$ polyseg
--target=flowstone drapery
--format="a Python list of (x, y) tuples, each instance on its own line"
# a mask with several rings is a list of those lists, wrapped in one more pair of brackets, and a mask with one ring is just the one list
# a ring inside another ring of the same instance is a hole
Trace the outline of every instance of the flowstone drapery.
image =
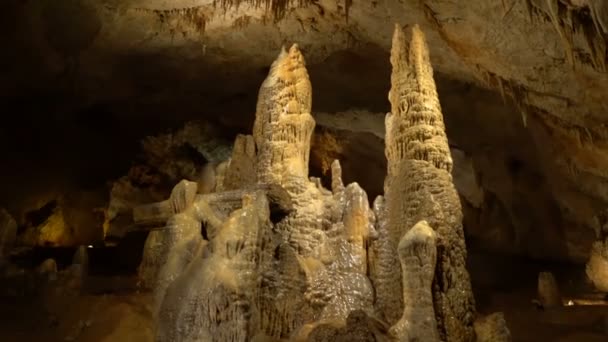
[(407, 46), (402, 30), (396, 28), (392, 55), (393, 71), (391, 94), (392, 113), (387, 116), (387, 155), (389, 168), (384, 197), (377, 198), (371, 209), (366, 192), (356, 183), (344, 186), (340, 162), (334, 161), (331, 166), (331, 190), (325, 189), (319, 179), (307, 177), (311, 135), (316, 123), (311, 115), (312, 89), (303, 57), (296, 45), (280, 52), (260, 90), (253, 136), (237, 136), (231, 159), (209, 168), (210, 177), (201, 177), (202, 185), (184, 180), (176, 186), (169, 200), (136, 208), (133, 217), (138, 224), (157, 225), (165, 221), (164, 228), (154, 231), (148, 239), (141, 268), (142, 282), (154, 289), (158, 342), (184, 341), (470, 341), (474, 339), (473, 325), (474, 309), (468, 274), (464, 267), (466, 255), (460, 205), (450, 174), (451, 160), (423, 33), (414, 27), (411, 45)]

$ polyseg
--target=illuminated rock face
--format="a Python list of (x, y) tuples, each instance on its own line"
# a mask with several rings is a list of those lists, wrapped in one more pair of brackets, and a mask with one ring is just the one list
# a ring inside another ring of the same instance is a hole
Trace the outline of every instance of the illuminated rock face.
[(311, 85), (305, 65), (304, 58), (295, 44), (287, 51), (283, 50), (272, 65), (268, 76), (260, 88), (256, 112), (256, 119), (254, 125), (254, 136), (256, 145), (258, 149), (258, 162), (257, 166), (258, 180), (263, 183), (286, 183), (290, 177), (307, 178), (311, 136), (315, 125), (314, 120), (310, 113), (311, 109), (312, 93)]
[(474, 302), (468, 273), (465, 267), (466, 251), (462, 223), (462, 213), (458, 195), (450, 174), (452, 163), (440, 106), (433, 77), (433, 73), (424, 36), (418, 27), (413, 28), (409, 45), (401, 28), (396, 26), (390, 60), (393, 67), (389, 97), (392, 112), (386, 116), (386, 153), (388, 164), (388, 173), (385, 183), (385, 201), (386, 223), (380, 222), (386, 229), (378, 261), (380, 273), (376, 281), (383, 290), (377, 291), (379, 308), (387, 321), (392, 325), (400, 319), (404, 303), (400, 302), (402, 291), (400, 269), (396, 251), (401, 238), (419, 222), (425, 220), (437, 233), (437, 262), (433, 284), (433, 300), (440, 339), (447, 341), (473, 341)]
[[(237, 136), (231, 159), (214, 167), (213, 184), (206, 184), (204, 192), (192, 182), (182, 181), (174, 189), (169, 200), (136, 208), (133, 215), (136, 223), (167, 221), (166, 226), (148, 239), (141, 269), (142, 281), (154, 288), (157, 341), (390, 341), (468, 341), (472, 339), (473, 304), (464, 261), (466, 255), (462, 233), (460, 207), (449, 173), (451, 162), (422, 33), (415, 31), (409, 59), (405, 62), (398, 59), (408, 54), (392, 55), (396, 65), (391, 98), (397, 101), (406, 98), (414, 112), (395, 110), (396, 115), (388, 119), (387, 155), (389, 159), (386, 198), (378, 197), (371, 209), (366, 192), (356, 183), (343, 185), (340, 162), (331, 163), (331, 190), (325, 189), (319, 179), (307, 178), (311, 136), (315, 123), (310, 113), (311, 89), (303, 58), (296, 45), (281, 52), (260, 89), (253, 136)], [(398, 30), (396, 40), (404, 35)]]
[(598, 241), (593, 244), (591, 252), (591, 256), (586, 267), (586, 273), (589, 278), (595, 287), (596, 288), (601, 291), (608, 292), (608, 239), (602, 241)]
[(433, 305), (432, 285), (437, 255), (436, 240), (436, 234), (426, 221), (421, 221), (406, 233), (401, 240), (398, 247), (398, 251), (401, 264), (402, 276), (404, 312), (400, 320), (391, 329), (394, 336), (398, 337), (399, 341), (439, 341), (437, 326)]

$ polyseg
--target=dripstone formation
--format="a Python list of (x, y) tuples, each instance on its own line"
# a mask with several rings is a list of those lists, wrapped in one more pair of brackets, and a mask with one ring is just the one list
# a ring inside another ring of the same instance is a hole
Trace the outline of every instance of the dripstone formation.
[(399, 318), (405, 305), (398, 300), (402, 286), (397, 255), (397, 246), (402, 237), (420, 221), (425, 220), (437, 234), (437, 263), (432, 284), (433, 302), (440, 339), (448, 341), (473, 341), (474, 300), (466, 267), (466, 250), (462, 222), (462, 211), (458, 195), (451, 177), (452, 161), (424, 34), (417, 26), (413, 28), (409, 45), (401, 28), (396, 25), (391, 54), (392, 71), (390, 97), (391, 111), (386, 118), (386, 155), (388, 163), (388, 172), (385, 182), (386, 233), (380, 234), (387, 240), (379, 244), (379, 268), (376, 281), (378, 288), (378, 308), (389, 323), (394, 324)]
[(391, 94), (392, 113), (387, 116), (387, 154), (389, 169), (386, 185), (386, 198), (378, 197), (371, 208), (366, 193), (357, 183), (343, 185), (340, 164), (336, 159), (331, 166), (331, 190), (324, 188), (319, 179), (308, 177), (310, 142), (315, 123), (311, 113), (312, 89), (302, 54), (295, 45), (279, 54), (259, 92), (253, 136), (237, 136), (231, 157), (227, 161), (211, 166), (199, 184), (184, 180), (176, 186), (169, 200), (134, 209), (134, 220), (142, 225), (167, 221), (163, 228), (156, 230), (149, 237), (140, 271), (141, 281), (155, 291), (156, 341), (473, 341), (474, 305), (467, 272), (464, 267), (466, 256), (460, 205), (450, 174), (451, 160), (424, 36), (418, 28), (414, 28), (411, 44), (407, 45), (400, 27), (395, 32), (392, 57), (393, 71)]

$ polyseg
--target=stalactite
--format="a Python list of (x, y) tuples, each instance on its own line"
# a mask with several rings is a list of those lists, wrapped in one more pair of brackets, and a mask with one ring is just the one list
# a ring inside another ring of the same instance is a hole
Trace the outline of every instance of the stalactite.
[(200, 36), (204, 35), (208, 19), (205, 10), (207, 9), (203, 6), (195, 6), (193, 7), (169, 9), (165, 10), (142, 8), (134, 8), (134, 12), (150, 14), (154, 15), (160, 23), (161, 29), (169, 32), (173, 34), (180, 33), (185, 37), (192, 33), (198, 34)]
[(284, 17), (291, 6), (302, 7), (309, 6), (315, 2), (312, 0), (214, 0), (214, 6), (219, 7), (226, 11), (231, 8), (238, 8), (241, 4), (246, 3), (258, 8), (263, 7), (268, 12), (272, 13), (274, 17), (277, 21)]

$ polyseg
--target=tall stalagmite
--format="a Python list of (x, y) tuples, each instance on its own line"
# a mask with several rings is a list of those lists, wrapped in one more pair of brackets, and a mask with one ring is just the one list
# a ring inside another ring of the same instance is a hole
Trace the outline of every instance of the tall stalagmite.
[[(409, 46), (401, 27), (396, 26), (391, 54), (392, 73), (391, 80), (392, 87), (389, 94), (391, 111), (386, 118), (386, 155), (388, 162), (388, 173), (385, 183), (387, 222), (387, 252), (379, 253), (379, 263), (383, 265), (392, 264), (394, 270), (401, 270), (397, 254), (397, 245), (403, 236), (419, 222), (425, 220), (437, 232), (437, 262), (433, 284), (433, 300), (440, 338), (445, 341), (473, 341), (474, 301), (468, 273), (465, 267), (466, 252), (462, 222), (462, 213), (458, 195), (451, 178), (452, 162), (428, 51), (424, 35), (418, 26), (414, 26)], [(403, 309), (403, 303), (394, 301), (403, 295), (399, 272), (379, 275), (378, 282), (388, 284), (389, 291), (378, 293), (380, 303), (389, 303), (393, 300), (394, 305), (383, 308), (385, 318), (393, 325), (400, 317)]]
[(135, 222), (148, 223), (168, 219), (159, 239), (164, 248), (146, 245), (143, 279), (154, 288), (157, 324), (156, 341), (295, 341), (384, 340), (472, 341), (474, 305), (465, 263), (466, 257), (460, 203), (450, 175), (451, 159), (424, 38), (419, 29), (415, 28), (410, 46), (406, 46), (403, 32), (397, 27), (391, 60), (394, 67), (390, 97), (393, 111), (386, 119), (388, 171), (384, 198), (379, 197), (371, 210), (365, 191), (356, 183), (344, 185), (338, 160), (332, 164), (332, 190), (326, 190), (318, 179), (308, 177), (308, 160), (314, 120), (310, 114), (312, 89), (301, 53), (296, 46), (281, 52), (260, 90), (253, 136), (238, 136), (231, 160), (220, 164), (206, 191), (197, 195), (195, 183), (184, 181), (177, 185), (169, 200), (137, 208), (134, 213)]
[(263, 340), (283, 341), (304, 340), (318, 327), (337, 329), (373, 314), (374, 291), (367, 274), (367, 242), (374, 237), (374, 213), (369, 207), (366, 192), (355, 183), (343, 186), (339, 161), (332, 164), (332, 191), (323, 188), (319, 179), (308, 178), (308, 159), (314, 120), (310, 114), (312, 89), (301, 53), (295, 45), (287, 52), (283, 49), (260, 90), (253, 136), (238, 136), (231, 159), (219, 165), (209, 191), (199, 195), (189, 190), (189, 182), (183, 182), (175, 188), (170, 200), (137, 208), (134, 212), (135, 220), (143, 223), (169, 218), (164, 230), (168, 244), (159, 254), (149, 243), (147, 255), (157, 256), (165, 264), (159, 272), (145, 272), (154, 288), (157, 312), (157, 341), (240, 341)]
[(253, 133), (258, 151), (258, 162), (257, 166), (258, 180), (263, 183), (272, 183), (283, 184), (293, 177), (307, 179), (311, 136), (315, 125), (314, 119), (311, 115), (312, 88), (305, 65), (304, 59), (297, 45), (293, 45), (288, 52), (283, 49), (277, 59), (272, 65), (268, 76), (260, 87)]

